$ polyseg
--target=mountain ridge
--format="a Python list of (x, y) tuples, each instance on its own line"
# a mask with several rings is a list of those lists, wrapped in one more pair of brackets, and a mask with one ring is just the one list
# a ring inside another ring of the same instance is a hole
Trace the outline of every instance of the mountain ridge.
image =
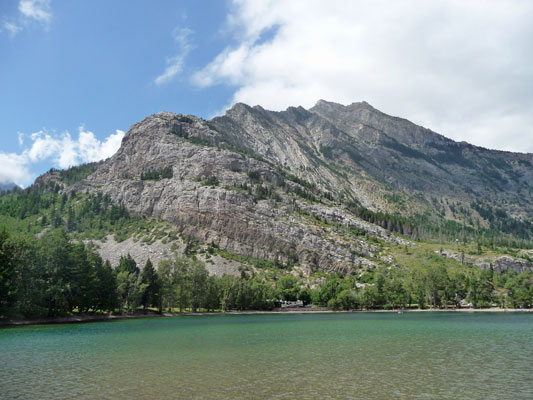
[(36, 187), (58, 182), (66, 192), (103, 193), (116, 203), (122, 203), (134, 215), (165, 220), (176, 226), (185, 240), (212, 245), (238, 255), (287, 265), (296, 263), (308, 274), (316, 270), (352, 272), (390, 262), (383, 244), (410, 245), (410, 241), (422, 238), (445, 240), (497, 240), (501, 237), (526, 243), (531, 240), (532, 224), (533, 155), (495, 153), (478, 147), (459, 143), (400, 118), (388, 116), (365, 102), (345, 106), (320, 100), (309, 111), (300, 106), (277, 112), (237, 103), (222, 116), (207, 120), (190, 115), (160, 112), (132, 125), (115, 155), (96, 166), (90, 174), (71, 184), (61, 183), (61, 172), (46, 174), (36, 180)]

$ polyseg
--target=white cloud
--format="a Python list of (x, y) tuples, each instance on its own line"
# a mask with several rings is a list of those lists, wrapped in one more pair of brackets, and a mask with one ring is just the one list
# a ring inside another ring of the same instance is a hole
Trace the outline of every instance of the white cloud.
[(83, 126), (79, 128), (78, 139), (73, 139), (69, 132), (58, 135), (51, 134), (43, 130), (27, 135), (19, 133), (19, 143), (24, 143), (25, 138), (31, 142), (30, 146), (23, 149), (20, 154), (10, 153), (0, 153), (0, 183), (14, 182), (23, 186), (29, 184), (36, 175), (30, 172), (32, 165), (43, 161), (51, 161), (55, 167), (66, 168), (88, 162), (98, 161), (111, 157), (119, 148), (125, 132), (118, 130), (101, 141), (92, 132), (87, 130)]
[(167, 66), (162, 74), (158, 76), (155, 80), (156, 85), (161, 85), (169, 82), (182, 71), (184, 60), (184, 55), (181, 55), (173, 57), (167, 59)]
[(45, 28), (48, 28), (52, 18), (51, 5), (51, 0), (20, 0), (18, 7), (19, 14), (11, 20), (4, 22), (0, 31), (0, 32), (5, 31), (12, 37), (21, 31), (31, 23), (34, 22)]
[(66, 141), (70, 140), (70, 136), (68, 133), (64, 135), (62, 139), (53, 138), (53, 137), (41, 130), (41, 131), (31, 134), (30, 137), (33, 143), (31, 147), (25, 151), (30, 161), (35, 162), (44, 160), (50, 158), (55, 155), (59, 156), (62, 152), (62, 148), (65, 147)]
[(49, 23), (52, 17), (50, 9), (50, 0), (20, 0), (18, 8), (20, 13), (26, 18), (34, 20), (41, 23)]
[(226, 83), (237, 87), (232, 100), (279, 110), (291, 105), (311, 106), (320, 98), (346, 104), (363, 99), (387, 113), (404, 117), (458, 140), (464, 140), (487, 147), (519, 151), (533, 151), (533, 54), (530, 50), (530, 39), (533, 35), (533, 2), (519, 0), (505, 1), (403, 0), (399, 1), (309, 0), (265, 0), (247, 1), (235, 0), (228, 19), (228, 27), (235, 33), (236, 43), (225, 49), (192, 78), (200, 87)]
[(100, 154), (98, 159), (105, 159), (110, 157), (115, 154), (120, 147), (122, 140), (125, 135), (125, 132), (121, 130), (116, 130), (116, 133), (108, 136), (105, 141), (100, 143)]
[(116, 133), (110, 135), (103, 141), (99, 141), (95, 136), (93, 132), (84, 130), (84, 128), (80, 126), (79, 133), (79, 137), (77, 145), (77, 156), (85, 162), (91, 162), (109, 158), (119, 149), (122, 139), (126, 133), (121, 130), (116, 130)]
[(189, 38), (193, 31), (186, 27), (184, 28), (177, 28), (174, 30), (172, 35), (179, 49), (179, 54), (175, 56), (167, 58), (166, 62), (167, 66), (162, 74), (155, 78), (155, 85), (161, 85), (170, 82), (173, 78), (181, 73), (185, 59), (192, 47)]
[(30, 181), (32, 177), (27, 164), (27, 158), (23, 155), (12, 153), (0, 153), (0, 183), (26, 183)]
[(22, 27), (14, 23), (10, 22), (4, 22), (3, 26), (2, 31), (7, 31), (10, 36), (12, 37), (16, 35), (22, 28)]

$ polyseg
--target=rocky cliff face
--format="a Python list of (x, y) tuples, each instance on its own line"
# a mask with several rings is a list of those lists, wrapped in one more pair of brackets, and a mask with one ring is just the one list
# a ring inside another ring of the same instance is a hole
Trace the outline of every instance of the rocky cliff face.
[[(408, 121), (383, 114), (366, 103), (355, 103), (349, 106), (321, 101), (312, 109), (290, 108), (283, 112), (274, 112), (238, 103), (223, 116), (208, 121), (192, 116), (164, 112), (153, 115), (132, 126), (124, 138), (120, 149), (114, 156), (99, 165), (93, 174), (66, 189), (108, 194), (114, 202), (123, 202), (134, 214), (163, 219), (178, 227), (184, 238), (217, 246), (236, 254), (286, 264), (297, 263), (308, 272), (316, 270), (351, 272), (389, 261), (380, 250), (382, 242), (409, 243), (384, 229), (356, 217), (345, 205), (351, 201), (372, 209), (408, 215), (418, 212), (447, 214), (432, 203), (432, 196), (467, 204), (481, 197), (490, 203), (505, 202), (513, 215), (530, 219), (533, 215), (531, 192), (533, 188), (533, 155), (496, 152), (453, 141)], [(53, 173), (38, 179), (37, 184), (56, 179)]]
[(489, 150), (462, 142), (458, 143), (403, 119), (386, 115), (364, 102), (346, 106), (321, 100), (312, 109), (290, 108), (283, 112), (272, 112), (238, 103), (222, 117), (216, 118), (211, 122), (235, 143), (242, 143), (268, 160), (310, 180), (333, 192), (344, 192), (371, 209), (398, 211), (398, 204), (392, 204), (386, 199), (401, 193), (413, 207), (406, 206), (405, 212), (431, 207), (431, 197), (438, 197), (465, 204), (477, 199), (488, 201), (491, 205), (508, 204), (511, 212), (516, 216), (533, 217), (533, 155)]
[[(379, 249), (363, 240), (353, 240), (351, 230), (365, 231), (389, 241), (402, 241), (381, 228), (358, 219), (342, 208), (327, 200), (312, 203), (284, 190), (306, 190), (302, 185), (286, 180), (286, 175), (274, 165), (228, 145), (229, 150), (216, 145), (226, 142), (218, 131), (210, 128), (207, 122), (194, 117), (160, 112), (131, 127), (117, 153), (98, 168), (96, 172), (77, 185), (76, 189), (107, 194), (115, 201), (121, 201), (136, 214), (164, 219), (179, 227), (184, 237), (205, 243), (212, 243), (231, 252), (260, 259), (268, 259), (284, 264), (296, 261), (309, 271), (319, 268), (328, 271), (350, 271), (363, 266), (372, 266), (379, 257)], [(157, 180), (142, 180), (141, 175), (169, 167), (172, 169), (172, 178)]]

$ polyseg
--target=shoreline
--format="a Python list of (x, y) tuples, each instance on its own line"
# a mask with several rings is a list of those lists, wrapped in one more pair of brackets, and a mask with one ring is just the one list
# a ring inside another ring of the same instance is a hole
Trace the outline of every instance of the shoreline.
[(154, 318), (164, 318), (190, 316), (233, 315), (281, 314), (300, 314), (323, 313), (396, 313), (401, 314), (405, 313), (443, 312), (477, 313), (481, 312), (496, 313), (533, 313), (533, 309), (488, 308), (487, 309), (473, 308), (425, 309), (402, 309), (380, 310), (335, 310), (323, 308), (315, 309), (297, 309), (290, 309), (265, 311), (259, 310), (237, 311), (232, 311), (198, 312), (194, 313), (190, 312), (164, 312), (160, 314), (155, 312), (114, 315), (110, 314), (92, 315), (88, 314), (62, 317), (48, 317), (31, 319), (13, 320), (6, 320), (0, 321), (0, 328), (7, 327), (61, 324), (98, 322), (115, 321), (129, 319)]

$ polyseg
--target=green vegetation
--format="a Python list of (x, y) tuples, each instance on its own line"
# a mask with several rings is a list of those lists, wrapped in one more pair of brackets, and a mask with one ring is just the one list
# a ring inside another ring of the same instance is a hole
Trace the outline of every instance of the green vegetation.
[(189, 117), (185, 116), (175, 116), (174, 119), (181, 122), (191, 124), (195, 121)]
[(272, 309), (282, 301), (300, 300), (306, 303), (338, 309), (368, 309), (418, 307), (446, 308), (463, 306), (484, 307), (495, 305), (502, 307), (524, 308), (533, 306), (533, 274), (529, 271), (518, 274), (512, 271), (498, 272), (483, 270), (445, 259), (437, 254), (421, 251), (413, 255), (408, 248), (403, 258), (399, 256), (403, 251), (396, 248), (399, 263), (398, 267), (382, 267), (354, 275), (316, 273), (309, 279), (292, 275), (275, 263), (238, 257), (211, 245), (206, 251), (211, 254), (219, 254), (259, 268), (260, 272), (244, 267), (240, 276), (209, 276), (204, 264), (194, 256), (162, 261), (156, 271), (149, 259), (141, 272), (132, 256), (123, 257), (115, 270), (97, 254), (90, 245), (72, 242), (64, 230), (50, 231), (38, 239), (9, 234), (5, 230), (0, 233), (0, 317), (28, 317), (68, 315), (77, 312), (134, 312), (140, 308), (150, 307), (162, 310), (223, 310)]
[(248, 172), (248, 177), (251, 179), (252, 183), (260, 183), (261, 181), (261, 176), (259, 171), (253, 170)]
[(0, 235), (0, 256), (1, 260), (0, 281), (0, 316), (29, 317), (66, 315), (75, 311), (83, 312), (100, 310), (104, 311), (113, 310), (117, 304), (116, 293), (116, 277), (108, 262), (104, 263), (95, 251), (82, 243), (72, 243), (65, 232), (58, 231), (45, 235), (39, 239), (28, 240), (23, 238), (11, 236), (4, 230)]
[(219, 185), (219, 182), (217, 177), (215, 176), (209, 176), (200, 181), (203, 187), (204, 186), (210, 186), (214, 187)]
[[(392, 232), (398, 233), (417, 240), (437, 240), (441, 242), (453, 242), (457, 240), (478, 242), (487, 246), (502, 246), (518, 248), (533, 248), (533, 242), (533, 222), (526, 220), (520, 220), (511, 217), (503, 210), (499, 208), (493, 208), (482, 202), (472, 202), (472, 208), (478, 211), (483, 217), (488, 219), (490, 223), (490, 228), (474, 227), (459, 223), (455, 221), (438, 218), (429, 214), (419, 214), (409, 217), (399, 215), (373, 211), (368, 209), (357, 202), (351, 201), (346, 204), (350, 212), (362, 219), (382, 227)], [(450, 203), (450, 208), (454, 210), (454, 205)], [(466, 213), (466, 209), (461, 207), (462, 212)]]
[(451, 142), (445, 144), (441, 144), (430, 142), (427, 145), (441, 151), (432, 156), (433, 159), (440, 163), (451, 164), (456, 164), (468, 168), (475, 168), (475, 164), (464, 156), (462, 152), (462, 147), (459, 143)]
[(333, 153), (333, 148), (331, 147), (320, 145), (320, 152), (328, 159), (332, 159), (334, 158)]
[(216, 147), (215, 143), (209, 140), (201, 138), (195, 137), (189, 137), (187, 132), (184, 131), (181, 126), (180, 126), (178, 130), (171, 131), (170, 133), (174, 135), (182, 138), (187, 140), (188, 141), (193, 144), (198, 145), (209, 147)]
[(193, 312), (198, 310), (235, 309), (272, 309), (276, 304), (276, 299), (295, 299), (299, 292), (296, 279), (284, 277), (276, 284), (266, 281), (264, 277), (250, 276), (244, 270), (240, 277), (229, 276), (217, 277), (208, 275), (205, 265), (194, 257), (183, 257), (161, 262), (156, 272), (149, 259), (141, 272), (132, 256), (122, 257), (117, 268), (113, 270), (108, 261), (104, 263), (90, 245), (71, 242), (64, 231), (56, 231), (46, 234), (42, 238), (30, 241), (22, 237), (10, 235), (4, 230), (0, 235), (0, 317), (29, 317), (70, 315), (75, 312), (134, 312), (140, 307), (154, 307), (160, 310), (178, 308), (182, 311), (189, 309)]
[(503, 209), (499, 207), (492, 207), (488, 204), (482, 201), (476, 200), (471, 203), (471, 207), (479, 213), (481, 217), (488, 221), (490, 225), (490, 230), (494, 232), (501, 232), (512, 235), (518, 238), (526, 239), (533, 236), (533, 222), (528, 220), (520, 220), (512, 217)]
[(139, 234), (151, 240), (157, 238), (161, 239), (168, 235), (169, 224), (154, 220), (130, 215), (122, 203), (113, 203), (109, 196), (100, 194), (84, 194), (79, 192), (61, 193), (59, 185), (52, 183), (46, 187), (37, 189), (29, 189), (0, 196), (0, 221), (8, 232), (34, 235), (41, 232), (64, 229), (72, 238), (83, 239), (103, 239), (110, 234), (114, 234), (116, 240), (121, 241), (135, 234), (139, 240)]
[[(259, 171), (253, 170), (248, 172), (248, 176), (254, 186), (255, 190), (245, 184), (238, 187), (245, 190), (257, 200), (272, 199), (276, 201), (281, 201), (281, 198), (276, 191), (277, 187), (283, 190), (288, 194), (291, 193), (301, 198), (313, 203), (323, 202), (323, 199), (332, 200), (331, 194), (320, 191), (315, 184), (310, 183), (294, 175), (288, 174), (280, 170), (276, 171), (281, 175), (281, 179), (275, 181), (271, 179), (264, 180)], [(295, 184), (286, 183), (288, 180)]]
[(533, 274), (529, 271), (519, 274), (513, 271), (495, 272), (488, 270), (483, 271), (474, 267), (448, 268), (443, 265), (426, 264), (411, 268), (384, 268), (364, 273), (358, 277), (341, 275), (326, 275), (323, 283), (319, 289), (312, 291), (312, 300), (314, 305), (326, 306), (338, 309), (384, 309), (413, 307), (422, 308), (453, 308), (467, 305), (480, 308), (494, 306), (516, 308), (530, 308), (533, 304)]
[(60, 174), (60, 180), (66, 184), (69, 185), (79, 182), (86, 178), (93, 173), (102, 162), (97, 162), (82, 164), (78, 166), (72, 167), (68, 169), (58, 171), (51, 168), (50, 172), (56, 171)]
[(415, 149), (406, 146), (395, 140), (387, 141), (382, 143), (384, 146), (394, 150), (406, 157), (417, 159), (423, 159), (434, 164), (438, 166), (429, 156)]
[(235, 254), (224, 249), (220, 249), (216, 244), (212, 243), (206, 249), (208, 254), (216, 254), (228, 260), (235, 261), (245, 265), (252, 266), (258, 269), (274, 271), (284, 270), (289, 270), (299, 261), (293, 251), (286, 255), (287, 261), (285, 264), (280, 261), (278, 256), (275, 261), (273, 261)]

